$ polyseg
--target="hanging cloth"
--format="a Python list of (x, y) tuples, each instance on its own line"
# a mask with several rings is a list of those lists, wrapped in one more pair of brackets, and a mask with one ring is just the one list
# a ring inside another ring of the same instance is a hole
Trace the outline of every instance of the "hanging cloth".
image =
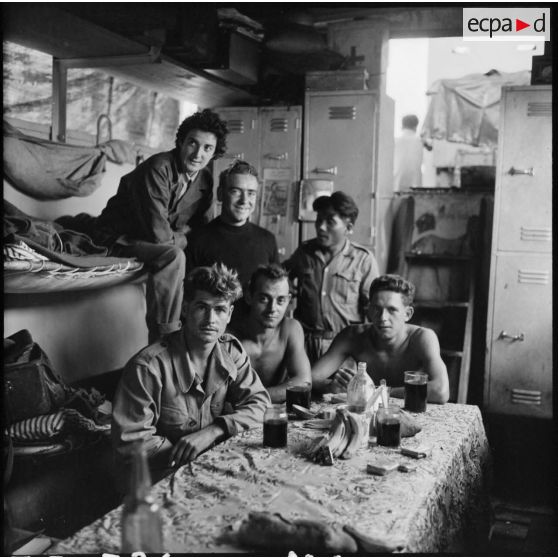
[(425, 140), (438, 139), (478, 146), (496, 147), (498, 140), (498, 132), (501, 90), (503, 86), (514, 85), (528, 85), (530, 81), (530, 71), (503, 73), (493, 70), (483, 74), (472, 74), (456, 79), (444, 79), (434, 82), (427, 93), (431, 98), (428, 110), (420, 136)]
[(29, 136), (23, 133), (4, 121), (3, 129), (4, 153), (4, 177), (17, 190), (35, 199), (42, 200), (64, 199), (74, 196), (82, 197), (90, 195), (99, 187), (105, 168), (107, 159), (118, 164), (126, 163), (135, 164), (136, 149), (126, 142), (119, 140), (111, 140), (98, 146), (86, 147), (63, 144)]

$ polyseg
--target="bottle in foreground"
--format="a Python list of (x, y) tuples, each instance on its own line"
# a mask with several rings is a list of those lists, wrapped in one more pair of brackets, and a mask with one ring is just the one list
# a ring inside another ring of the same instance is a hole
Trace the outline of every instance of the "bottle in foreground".
[(135, 552), (163, 554), (162, 522), (160, 515), (159, 506), (155, 503), (151, 493), (151, 480), (146, 453), (143, 445), (140, 441), (133, 449), (131, 459), (130, 489), (124, 501), (121, 526), (121, 550), (123, 554), (131, 554)]
[(356, 373), (349, 383), (347, 389), (347, 397), (348, 411), (356, 413), (361, 413), (365, 412), (367, 402), (374, 392), (374, 384), (367, 372), (366, 363), (364, 362), (358, 362)]

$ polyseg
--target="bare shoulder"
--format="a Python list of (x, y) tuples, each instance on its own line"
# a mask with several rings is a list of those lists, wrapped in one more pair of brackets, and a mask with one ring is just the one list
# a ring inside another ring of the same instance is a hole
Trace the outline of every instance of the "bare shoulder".
[(439, 343), (437, 335), (432, 329), (417, 325), (407, 324), (410, 346), (419, 349), (426, 350), (439, 349)]
[(281, 337), (287, 338), (291, 338), (294, 336), (303, 338), (304, 332), (302, 327), (299, 321), (293, 318), (285, 317), (282, 321), (280, 325), (280, 333)]

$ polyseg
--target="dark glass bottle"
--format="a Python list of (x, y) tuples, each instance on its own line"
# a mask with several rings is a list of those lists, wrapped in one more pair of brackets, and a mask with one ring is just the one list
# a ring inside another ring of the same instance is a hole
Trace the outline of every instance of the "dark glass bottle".
[(133, 447), (132, 456), (130, 482), (130, 489), (124, 501), (121, 524), (121, 550), (123, 554), (130, 554), (137, 552), (162, 554), (164, 551), (163, 547), (162, 524), (159, 507), (155, 502), (151, 494), (151, 478), (146, 454), (142, 442)]

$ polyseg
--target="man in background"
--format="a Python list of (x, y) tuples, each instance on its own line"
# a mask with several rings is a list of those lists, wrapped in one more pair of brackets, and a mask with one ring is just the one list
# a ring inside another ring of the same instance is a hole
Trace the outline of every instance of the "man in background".
[(187, 243), (187, 233), (209, 221), (208, 211), (212, 202), (213, 181), (212, 175), (206, 167), (214, 159), (223, 155), (226, 149), (227, 127), (215, 112), (206, 109), (185, 119), (178, 128), (174, 150), (158, 153), (150, 157), (121, 179), (117, 192), (108, 202), (106, 207), (95, 221), (94, 230), (90, 232), (95, 242), (109, 248), (109, 255), (120, 257), (134, 257), (143, 262), (150, 274), (147, 286), (147, 321), (150, 342), (165, 334), (180, 329), (180, 315), (182, 306), (185, 265), (184, 249)]
[(326, 351), (336, 334), (348, 325), (363, 323), (368, 302), (369, 290), (372, 280), (379, 275), (377, 262), (371, 252), (366, 248), (350, 240), (358, 214), (358, 208), (352, 198), (343, 192), (338, 191), (329, 196), (320, 196), (313, 203), (313, 208), (317, 213), (315, 225), (317, 237), (303, 242), (284, 264), (289, 273), (290, 278), (297, 283), (297, 296), (294, 317), (300, 321), (304, 329), (306, 351), (312, 364)]
[(417, 187), (422, 187), (422, 176), (423, 144), (421, 140), (417, 135), (418, 119), (413, 113), (402, 118), (402, 130), (401, 135), (395, 139), (394, 150), (394, 190), (397, 191)]
[[(231, 316), (234, 302), (242, 292), (236, 273), (221, 265), (195, 269), (185, 279), (184, 326), (139, 352), (126, 365), (114, 399), (112, 426), (112, 437), (120, 472), (135, 441), (142, 440), (149, 458), (155, 481), (176, 467), (192, 461), (199, 455), (217, 443), (245, 429), (251, 428), (262, 422), (265, 409), (270, 402), (269, 397), (240, 342), (234, 337), (224, 333)], [(232, 412), (222, 413), (226, 404), (230, 405)]]
[(245, 297), (249, 309), (246, 319), (237, 324), (236, 328), (230, 330), (241, 342), (248, 355), (253, 366), (274, 403), (284, 402), (286, 398), (286, 389), (289, 382), (293, 385), (300, 385), (311, 381), (310, 364), (304, 348), (304, 337), (302, 327), (298, 321), (285, 316), (291, 299), (287, 271), (276, 263), (260, 267), (252, 275)]
[[(256, 207), (258, 197), (259, 183), (256, 169), (247, 162), (238, 160), (220, 174), (217, 195), (222, 205), (220, 215), (204, 226), (192, 231), (188, 238), (186, 253), (188, 271), (200, 266), (206, 266), (219, 262), (237, 271), (242, 286), (245, 291), (252, 274), (258, 266), (278, 262), (278, 254), (275, 236), (267, 230), (249, 221)], [(245, 310), (244, 301), (238, 301), (233, 318), (233, 324)]]

